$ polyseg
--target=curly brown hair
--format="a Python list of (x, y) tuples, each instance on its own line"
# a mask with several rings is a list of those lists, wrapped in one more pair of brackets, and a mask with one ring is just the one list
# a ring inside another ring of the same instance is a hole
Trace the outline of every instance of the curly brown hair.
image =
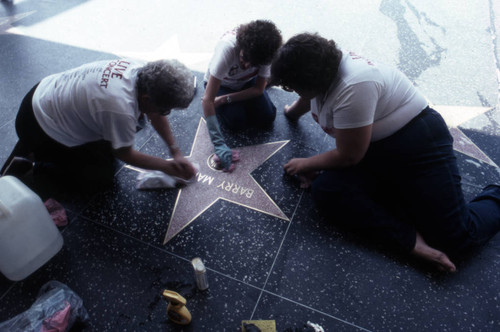
[(136, 85), (139, 94), (147, 94), (157, 106), (159, 106), (170, 109), (180, 109), (187, 108), (193, 99), (194, 96), (193, 81), (194, 74), (183, 64), (177, 60), (174, 59), (170, 60), (160, 60), (148, 63), (138, 70)]
[(277, 51), (282, 43), (282, 38), (280, 30), (278, 30), (274, 23), (268, 20), (256, 20), (249, 23), (241, 25), (237, 28), (237, 46), (243, 50), (245, 60), (254, 66), (259, 65), (266, 65), (271, 63)]
[(328, 40), (320, 36), (316, 33), (302, 33), (294, 36), (285, 43), (278, 53), (272, 64), (271, 71), (271, 82), (276, 85), (282, 86), (294, 90), (307, 90), (322, 93), (326, 92), (338, 72), (338, 68), (342, 57), (342, 52), (333, 40)]

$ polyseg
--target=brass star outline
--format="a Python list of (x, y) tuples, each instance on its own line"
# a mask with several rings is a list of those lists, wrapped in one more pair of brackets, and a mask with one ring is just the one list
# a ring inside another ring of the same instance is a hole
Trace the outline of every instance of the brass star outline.
[(5, 34), (9, 33), (18, 32), (15, 26), (13, 25), (12, 24), (23, 19), (24, 18), (29, 16), (37, 12), (36, 10), (32, 11), (13, 15), (5, 17), (0, 17), (0, 34)]
[(440, 113), (448, 126), (451, 134), (454, 140), (453, 145), (454, 149), (459, 152), (468, 156), (476, 159), (498, 168), (498, 165), (492, 160), (474, 143), (458, 128), (458, 126), (478, 116), (494, 109), (493, 107), (475, 107), (455, 106), (435, 105), (431, 105), (434, 109)]
[(139, 52), (129, 51), (122, 51), (120, 50), (113, 52), (121, 57), (140, 59), (146, 61), (154, 61), (164, 59), (177, 59), (183, 63), (191, 69), (203, 72), (208, 67), (209, 61), (212, 57), (212, 53), (202, 52), (184, 52), (181, 48), (178, 35), (174, 34), (155, 49), (150, 51), (143, 51)]
[(211, 165), (211, 159), (213, 148), (209, 135), (205, 120), (201, 117), (192, 146), (190, 155), (185, 158), (199, 165), (199, 170), (195, 177), (195, 182), (185, 187), (180, 189), (173, 210), (163, 244), (169, 241), (219, 200), (224, 200), (288, 221), (289, 219), (251, 175), (253, 171), (289, 142), (289, 140), (242, 147), (237, 148), (240, 152), (240, 161), (236, 164), (236, 168), (231, 174), (217, 170)]

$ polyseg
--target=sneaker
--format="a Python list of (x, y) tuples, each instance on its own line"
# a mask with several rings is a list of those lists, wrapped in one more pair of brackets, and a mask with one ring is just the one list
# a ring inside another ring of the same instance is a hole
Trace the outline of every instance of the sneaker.
[(21, 177), (27, 174), (33, 167), (33, 163), (31, 160), (21, 157), (14, 157), (8, 165), (2, 174), (1, 173), (2, 176), (9, 175), (17, 177)]

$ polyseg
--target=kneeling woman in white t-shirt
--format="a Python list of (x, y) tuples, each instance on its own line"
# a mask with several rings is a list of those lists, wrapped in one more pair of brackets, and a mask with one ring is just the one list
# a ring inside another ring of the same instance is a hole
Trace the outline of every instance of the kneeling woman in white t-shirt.
[(272, 82), (299, 93), (300, 98), (284, 110), (289, 119), (296, 120), (309, 111), (325, 132), (335, 138), (336, 148), (313, 157), (292, 159), (283, 167), (288, 174), (299, 176), (305, 187), (312, 183), (313, 197), (319, 208), (330, 219), (344, 226), (366, 233), (383, 243), (389, 243), (400, 250), (416, 255), (434, 263), (442, 270), (452, 272), (457, 269), (451, 260), (488, 241), (500, 228), (500, 186), (488, 185), (479, 196), (469, 203), (465, 202), (461, 188), (460, 177), (453, 149), (453, 140), (441, 115), (428, 106), (426, 100), (403, 74), (397, 70), (368, 60), (355, 54), (340, 51), (334, 41), (325, 39), (316, 34), (305, 33), (294, 36), (280, 50), (272, 66)]
[(225, 33), (218, 42), (204, 78), (206, 88), (202, 104), (204, 114), (216, 155), (220, 158), (222, 168), (228, 171), (232, 170), (232, 156), (231, 151), (225, 142), (220, 130), (218, 119), (229, 129), (238, 130), (250, 127), (265, 127), (271, 125), (276, 115), (276, 109), (265, 90), (270, 73), (270, 64), (282, 42), (281, 33), (271, 21), (263, 20), (257, 20), (241, 25), (235, 29)]
[[(195, 175), (195, 168), (184, 157), (178, 147), (172, 134), (167, 116), (172, 109), (180, 109), (188, 107), (194, 96), (192, 71), (176, 60), (162, 60), (148, 63), (129, 59), (117, 59), (90, 63), (42, 79), (23, 99), (16, 120), (16, 130), (19, 140), (2, 170), (2, 174), (20, 175), (27, 170), (26, 163), (34, 162), (33, 173), (36, 179), (48, 179), (79, 191), (95, 191), (109, 186), (113, 181), (115, 170), (115, 157), (126, 163), (145, 169), (158, 170), (180, 178), (187, 179)], [(167, 160), (142, 153), (134, 148), (134, 141), (141, 114), (146, 114), (153, 126), (170, 150), (174, 160)]]

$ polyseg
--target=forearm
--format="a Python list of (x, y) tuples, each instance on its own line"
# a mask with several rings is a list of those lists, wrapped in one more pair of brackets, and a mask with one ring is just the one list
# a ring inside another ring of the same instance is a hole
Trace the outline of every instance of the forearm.
[(119, 159), (128, 164), (139, 168), (151, 170), (158, 170), (168, 174), (171, 174), (174, 168), (172, 161), (168, 161), (164, 159), (153, 156), (148, 155), (138, 151), (132, 148), (123, 148), (114, 151), (114, 155)]
[(205, 96), (202, 101), (202, 106), (204, 117), (207, 118), (208, 116), (215, 115), (215, 109), (214, 100), (210, 100), (205, 97), (207, 96)]
[(290, 175), (303, 174), (324, 170), (345, 168), (353, 166), (360, 162), (362, 158), (359, 154), (343, 153), (339, 149), (335, 149), (307, 158), (296, 158), (292, 159), (286, 164), (284, 166), (285, 171)]
[(231, 169), (232, 159), (232, 153), (230, 148), (226, 145), (217, 120), (216, 115), (212, 115), (205, 118), (206, 119), (207, 128), (209, 132), (210, 138), (214, 146), (215, 153), (219, 158), (224, 169), (229, 170)]
[(166, 116), (162, 116), (158, 114), (150, 114), (151, 124), (152, 122), (153, 127), (168, 147), (173, 157), (183, 156), (177, 144), (170, 127), (168, 119)]
[(206, 86), (204, 95), (202, 99), (202, 107), (205, 118), (210, 116), (215, 115), (215, 99), (221, 84), (221, 80), (218, 79), (210, 75)]
[(228, 103), (228, 97), (230, 97), (231, 103), (234, 102), (242, 101), (254, 98), (260, 96), (264, 93), (267, 82), (267, 80), (265, 77), (257, 76), (255, 83), (250, 87), (246, 89), (240, 91), (234, 92), (216, 97), (215, 106), (218, 107)]
[(306, 162), (305, 172), (332, 169), (344, 168), (353, 166), (359, 162), (359, 161), (342, 154), (336, 149), (328, 151), (308, 158), (306, 158), (307, 164)]
[(254, 98), (259, 96), (263, 94), (264, 90), (261, 89), (255, 86), (252, 86), (252, 87), (239, 91), (219, 96), (219, 98), (222, 98), (224, 104), (228, 103), (227, 102), (227, 97), (229, 96), (231, 100), (231, 102), (235, 102), (242, 101)]
[(296, 120), (309, 111), (311, 107), (310, 105), (311, 101), (307, 99), (301, 97), (295, 101), (289, 106), (285, 106), (285, 111), (284, 109), (285, 114), (288, 118)]
[(350, 167), (359, 163), (364, 157), (369, 147), (371, 134), (372, 125), (368, 125), (360, 128), (344, 129), (340, 129), (336, 130), (336, 148), (334, 149), (309, 158), (295, 158), (289, 161), (284, 167), (286, 172), (293, 175), (303, 173), (330, 169)]

